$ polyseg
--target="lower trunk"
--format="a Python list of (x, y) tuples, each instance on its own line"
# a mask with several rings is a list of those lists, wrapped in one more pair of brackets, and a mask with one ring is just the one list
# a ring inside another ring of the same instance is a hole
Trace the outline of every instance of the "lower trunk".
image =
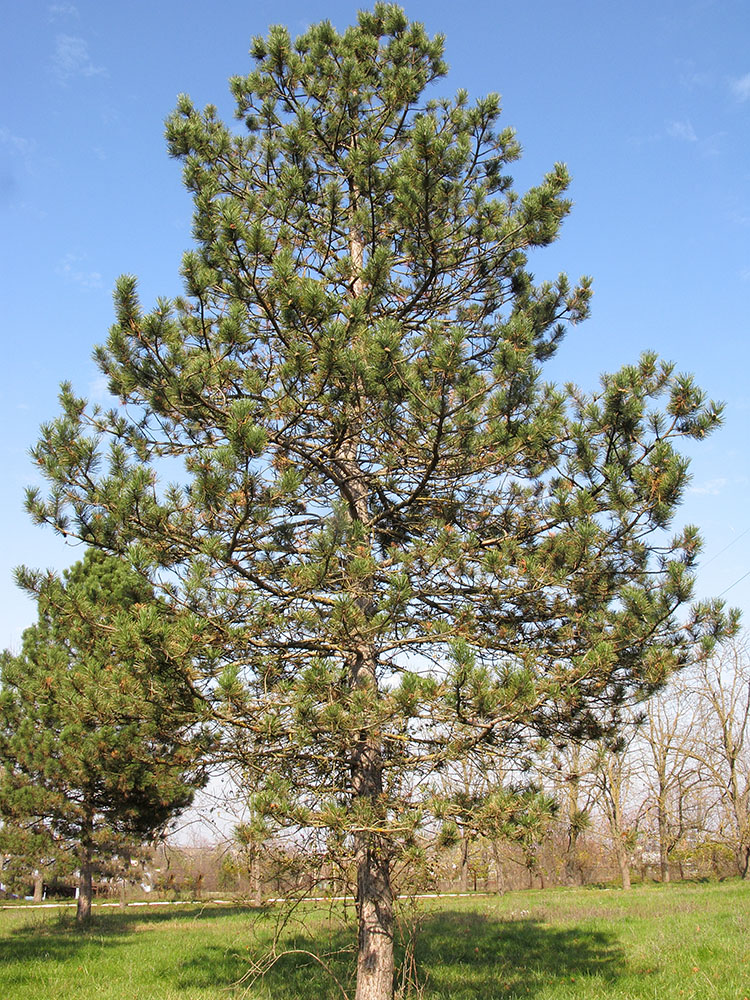
[(582, 866), (580, 862), (578, 843), (579, 831), (571, 826), (568, 832), (568, 843), (565, 858), (565, 880), (568, 885), (577, 885), (582, 886), (584, 883)]
[(665, 850), (664, 852), (660, 852), (660, 878), (662, 883), (669, 883), (671, 880), (670, 870), (668, 857)]
[(120, 883), (120, 898), (119, 902), (121, 908), (125, 908), (127, 904), (126, 897), (128, 882), (128, 876), (131, 870), (131, 858), (129, 854), (125, 853), (121, 856), (122, 872), (122, 877)]
[(719, 863), (719, 859), (715, 846), (711, 853), (711, 862), (712, 870), (714, 875), (717, 879), (721, 877), (721, 868)]
[(467, 836), (462, 839), (461, 865), (460, 874), (460, 891), (464, 893), (468, 892), (469, 886), (468, 876), (469, 874), (469, 840)]
[(622, 888), (628, 891), (631, 887), (630, 868), (628, 855), (624, 845), (619, 844), (616, 850), (618, 864), (620, 869)]
[(251, 864), (251, 873), (253, 900), (255, 906), (260, 907), (262, 904), (262, 889), (259, 850), (256, 848)]
[(662, 883), (670, 883), (670, 875), (668, 851), (668, 829), (666, 811), (660, 804), (658, 815), (659, 835), (660, 863), (660, 878)]
[(40, 873), (35, 873), (34, 877), (33, 898), (33, 903), (41, 903), (43, 899), (43, 875)]
[(92, 880), (92, 871), (93, 867), (90, 850), (85, 851), (80, 863), (79, 892), (77, 906), (76, 920), (79, 925), (85, 925), (90, 921), (91, 916), (93, 889)]
[[(394, 919), (391, 880), (391, 847), (388, 837), (379, 832), (388, 822), (383, 809), (383, 761), (380, 741), (374, 729), (364, 729), (359, 734), (351, 755), (351, 776), (354, 801), (362, 804), (366, 823), (353, 833), (357, 879), (356, 904), (358, 923), (358, 950), (355, 1000), (392, 1000), (394, 985)], [(352, 688), (364, 692), (374, 699), (378, 697), (375, 662), (370, 649), (364, 645), (353, 659), (351, 673)]]
[(502, 881), (502, 869), (499, 849), (497, 842), (493, 840), (492, 843), (492, 850), (495, 864), (496, 876), (496, 890), (497, 894), (502, 894), (503, 890)]
[(394, 931), (393, 898), (390, 880), (390, 861), (378, 852), (377, 844), (367, 843), (368, 838), (365, 834), (358, 852), (357, 879), (358, 946), (357, 979), (355, 1000), (391, 1000), (393, 993), (394, 959), (393, 943)]
[(627, 859), (626, 859), (620, 863), (621, 872), (622, 888), (625, 890), (630, 890), (631, 886), (631, 882), (629, 865)]
[(739, 847), (736, 852), (736, 856), (739, 874), (742, 879), (746, 879), (750, 873), (750, 843), (745, 844), (740, 843)]
[(575, 860), (576, 859), (569, 854), (565, 857), (564, 872), (565, 883), (570, 886), (578, 884), (578, 869)]

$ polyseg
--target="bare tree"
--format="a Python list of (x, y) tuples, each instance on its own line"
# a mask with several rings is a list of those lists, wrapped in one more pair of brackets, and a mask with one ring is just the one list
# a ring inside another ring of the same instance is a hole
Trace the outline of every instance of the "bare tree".
[(564, 849), (564, 874), (566, 883), (570, 885), (584, 885), (584, 875), (580, 844), (581, 835), (590, 827), (592, 806), (597, 795), (597, 790), (594, 780), (594, 768), (597, 758), (589, 745), (572, 743), (555, 751), (552, 761), (554, 769), (552, 776), (553, 793), (559, 802), (561, 823), (565, 840)]
[(697, 710), (695, 699), (680, 677), (668, 689), (651, 699), (648, 706), (648, 716), (639, 734), (639, 743), (642, 749), (643, 773), (648, 795), (648, 808), (655, 821), (658, 836), (660, 876), (662, 882), (670, 882), (669, 856), (688, 830), (695, 827), (695, 818), (690, 808), (691, 796), (702, 781), (692, 753), (695, 740)]
[(626, 725), (615, 740), (603, 739), (596, 744), (596, 757), (594, 765), (594, 782), (597, 793), (596, 801), (606, 821), (622, 882), (622, 888), (628, 890), (631, 886), (630, 865), (643, 808), (636, 800), (633, 793), (636, 789), (638, 764), (632, 745), (637, 733), (636, 725)]
[(746, 635), (726, 644), (709, 660), (696, 666), (693, 677), (698, 712), (691, 754), (703, 779), (715, 789), (721, 809), (719, 831), (733, 847), (739, 876), (747, 878), (750, 867), (750, 717), (750, 647)]

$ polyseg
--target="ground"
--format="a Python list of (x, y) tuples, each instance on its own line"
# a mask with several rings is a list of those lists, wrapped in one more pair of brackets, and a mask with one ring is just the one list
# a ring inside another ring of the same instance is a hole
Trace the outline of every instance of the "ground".
[[(397, 982), (397, 989), (416, 1000), (521, 1000), (720, 1000), (750, 999), (750, 884), (732, 881), (719, 884), (646, 885), (627, 893), (611, 888), (561, 889), (422, 901), (403, 907), (401, 926), (409, 946), (409, 928), (418, 927), (415, 947), (419, 984)], [(282, 933), (280, 948), (298, 950), (281, 958), (264, 980), (248, 988), (249, 957), (268, 941), (277, 924), (278, 908), (262, 912), (247, 907), (206, 902), (176, 907), (95, 908), (93, 927), (83, 934), (73, 926), (72, 911), (19, 907), (0, 911), (0, 994), (19, 1000), (172, 1000), (214, 1000), (218, 997), (299, 1000), (341, 997), (352, 968), (353, 915), (320, 904), (298, 911)], [(318, 965), (300, 952), (334, 953), (330, 964), (340, 986)]]

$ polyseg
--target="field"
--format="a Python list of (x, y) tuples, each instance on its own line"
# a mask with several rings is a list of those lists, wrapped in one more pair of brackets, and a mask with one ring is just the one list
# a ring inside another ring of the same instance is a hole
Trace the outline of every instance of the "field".
[[(750, 996), (750, 884), (736, 882), (635, 887), (629, 895), (615, 889), (553, 889), (496, 896), (431, 899), (404, 906), (401, 924), (409, 958), (413, 946), (420, 979), (416, 987), (407, 981), (400, 994), (422, 1000), (520, 1000), (748, 1000)], [(278, 948), (286, 952), (261, 982), (239, 981), (249, 970), (250, 957), (269, 942), (277, 925), (278, 908), (262, 913), (249, 908), (208, 903), (184, 906), (116, 909), (95, 908), (91, 929), (80, 933), (73, 925), (71, 911), (19, 907), (0, 911), (0, 995), (18, 1000), (204, 1000), (249, 998), (282, 1000), (342, 998), (350, 983), (351, 954), (339, 952), (352, 944), (351, 915), (307, 903), (283, 929)], [(334, 978), (304, 952), (329, 953)]]

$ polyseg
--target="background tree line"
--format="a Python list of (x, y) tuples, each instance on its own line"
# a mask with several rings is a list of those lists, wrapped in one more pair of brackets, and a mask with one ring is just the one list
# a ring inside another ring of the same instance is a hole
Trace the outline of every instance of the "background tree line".
[[(737, 637), (706, 662), (673, 678), (666, 688), (638, 707), (612, 739), (545, 747), (520, 769), (516, 760), (498, 755), (487, 768), (464, 763), (435, 783), (441, 801), (440, 818), (425, 834), (421, 863), (396, 874), (396, 891), (503, 891), (530, 886), (616, 882), (628, 887), (631, 877), (662, 880), (748, 876), (750, 772), (750, 653), (745, 635)], [(268, 898), (305, 895), (348, 895), (353, 873), (317, 840), (285, 836), (245, 801), (247, 782), (241, 781), (200, 797), (190, 818), (195, 832), (186, 844), (169, 838), (156, 850), (150, 836), (163, 829), (151, 826), (148, 845), (133, 834), (107, 839), (100, 834), (93, 861), (94, 873), (107, 893), (120, 893), (128, 880), (134, 884), (129, 895), (142, 896), (144, 886), (168, 899), (231, 893), (259, 907)], [(16, 817), (16, 829), (6, 805), (3, 839), (7, 859), (4, 881), (28, 887), (35, 881), (63, 887), (73, 883), (79, 848), (74, 831), (65, 851), (54, 850), (50, 839), (40, 838), (43, 815)], [(236, 819), (217, 826), (211, 819), (217, 810)], [(187, 804), (187, 796), (170, 804), (172, 817)], [(51, 810), (46, 820), (53, 828), (57, 821)]]
[[(750, 774), (750, 652), (745, 635), (738, 635), (706, 661), (673, 677), (665, 688), (632, 709), (617, 731), (606, 738), (558, 746), (547, 744), (522, 762), (499, 753), (489, 762), (463, 762), (434, 782), (440, 805), (430, 831), (424, 831), (425, 851), (421, 862), (396, 878), (397, 891), (496, 891), (561, 884), (619, 883), (627, 888), (631, 878), (658, 880), (748, 877)], [(175, 869), (184, 870), (185, 890), (200, 870), (205, 888), (237, 892), (254, 902), (286, 893), (347, 894), (351, 885), (351, 872), (341, 871), (319, 845), (286, 836), (242, 806), (245, 782), (240, 778), (229, 797), (225, 791), (207, 797), (194, 815), (218, 808), (237, 819), (222, 828), (203, 826)]]

